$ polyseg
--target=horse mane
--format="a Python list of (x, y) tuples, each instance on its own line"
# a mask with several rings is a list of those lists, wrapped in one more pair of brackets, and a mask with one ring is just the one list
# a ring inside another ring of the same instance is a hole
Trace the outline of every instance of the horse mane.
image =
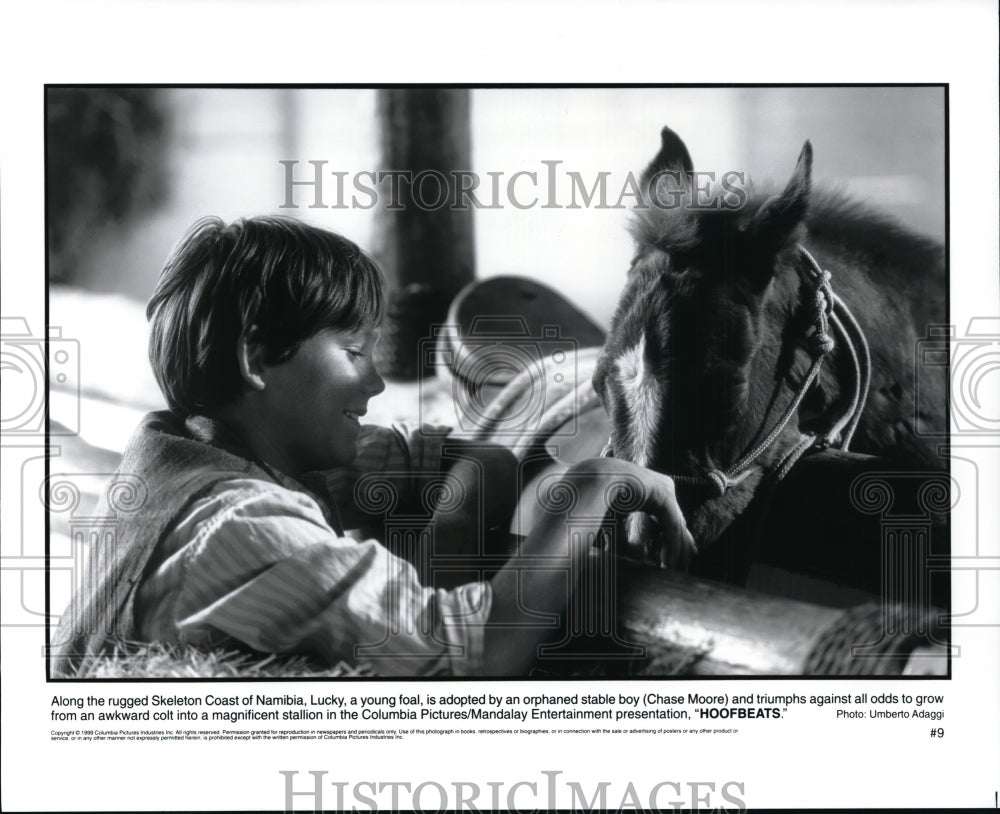
[(653, 205), (644, 199), (644, 205), (633, 210), (628, 226), (629, 231), (639, 247), (654, 247), (667, 252), (684, 251), (695, 247), (702, 241), (699, 216), (704, 212), (690, 208), (690, 194), (685, 194), (678, 205), (667, 207)]
[(910, 228), (891, 215), (855, 199), (839, 189), (821, 189), (814, 192), (810, 199), (809, 212), (806, 219), (809, 236), (817, 240), (839, 243), (869, 257), (877, 256), (892, 257), (895, 264), (910, 268), (934, 267), (940, 265), (944, 249), (939, 242)]
[[(809, 238), (842, 245), (869, 257), (891, 257), (896, 264), (912, 268), (940, 265), (943, 247), (936, 241), (916, 232), (888, 214), (853, 198), (841, 190), (821, 188), (813, 190), (810, 196), (805, 225)], [(660, 207), (649, 205), (634, 210), (628, 228), (639, 248), (656, 248), (668, 253), (690, 251), (704, 240), (708, 218), (714, 221), (710, 234), (720, 234), (718, 227), (738, 229), (772, 194), (750, 190), (746, 203), (737, 210), (693, 208), (688, 195), (674, 207)]]

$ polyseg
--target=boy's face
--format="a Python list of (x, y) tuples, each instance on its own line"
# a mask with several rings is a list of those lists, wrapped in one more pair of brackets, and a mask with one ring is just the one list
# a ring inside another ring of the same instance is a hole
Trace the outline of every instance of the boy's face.
[(384, 390), (385, 386), (374, 365), (373, 352), (379, 337), (378, 330), (344, 333), (327, 329), (305, 340), (291, 358), (274, 365), (265, 365), (260, 374), (266, 385), (261, 392), (263, 414), (270, 425), (261, 428), (270, 448), (265, 459), (289, 474), (333, 468), (351, 463), (357, 454), (357, 440), (360, 429), (358, 418), (366, 412), (368, 400)]

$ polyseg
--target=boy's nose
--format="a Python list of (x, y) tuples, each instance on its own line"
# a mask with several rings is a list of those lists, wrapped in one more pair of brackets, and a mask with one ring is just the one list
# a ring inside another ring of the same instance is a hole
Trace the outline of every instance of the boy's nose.
[(385, 390), (385, 382), (373, 365), (371, 372), (371, 374), (366, 384), (371, 397), (377, 396)]

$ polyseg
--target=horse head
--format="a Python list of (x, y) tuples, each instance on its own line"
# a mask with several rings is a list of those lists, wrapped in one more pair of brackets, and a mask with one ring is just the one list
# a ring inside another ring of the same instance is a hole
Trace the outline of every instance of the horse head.
[[(662, 147), (641, 178), (644, 205), (637, 208), (632, 228), (638, 247), (592, 380), (610, 419), (609, 453), (675, 477), (682, 509), (700, 548), (712, 543), (750, 501), (763, 476), (803, 439), (797, 419), (790, 420), (751, 464), (735, 474), (731, 468), (759, 444), (794, 399), (796, 386), (809, 370), (810, 355), (806, 343), (794, 341), (797, 336), (808, 337), (811, 313), (802, 303), (797, 254), (809, 203), (812, 148), (806, 141), (790, 180), (781, 192), (765, 198), (746, 193), (705, 203), (692, 179), (693, 165), (683, 141), (668, 128), (662, 129)], [(652, 519), (635, 514), (629, 521), (629, 541), (649, 543), (653, 536)]]

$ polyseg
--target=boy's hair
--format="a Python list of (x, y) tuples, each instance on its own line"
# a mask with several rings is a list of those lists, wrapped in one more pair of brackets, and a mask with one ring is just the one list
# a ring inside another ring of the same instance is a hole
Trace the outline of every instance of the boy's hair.
[(155, 376), (171, 409), (187, 413), (210, 413), (234, 400), (244, 387), (236, 356), (240, 335), (253, 329), (253, 342), (263, 349), (265, 363), (272, 364), (291, 358), (302, 342), (326, 328), (349, 332), (376, 328), (383, 317), (385, 280), (378, 266), (352, 242), (335, 233), (288, 218), (260, 217), (239, 220), (229, 225), (214, 217), (200, 220), (192, 226), (168, 258), (145, 313), (151, 324), (149, 354)]

